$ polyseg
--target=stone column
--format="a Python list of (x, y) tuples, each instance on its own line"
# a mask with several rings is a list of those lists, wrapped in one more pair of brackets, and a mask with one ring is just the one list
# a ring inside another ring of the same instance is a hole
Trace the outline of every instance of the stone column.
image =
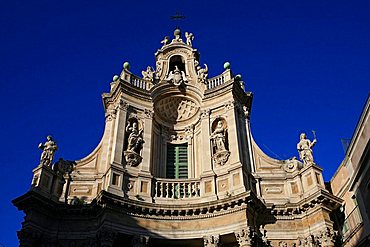
[(210, 236), (205, 236), (203, 237), (204, 241), (204, 247), (218, 247), (219, 245), (219, 235), (208, 235)]
[(138, 235), (134, 235), (132, 240), (131, 242), (133, 247), (145, 247), (150, 245), (148, 245), (149, 241), (149, 236)]
[(254, 242), (253, 233), (254, 233), (252, 229), (249, 227), (245, 227), (247, 228), (243, 228), (238, 231), (234, 232), (235, 235), (240, 247), (252, 247)]

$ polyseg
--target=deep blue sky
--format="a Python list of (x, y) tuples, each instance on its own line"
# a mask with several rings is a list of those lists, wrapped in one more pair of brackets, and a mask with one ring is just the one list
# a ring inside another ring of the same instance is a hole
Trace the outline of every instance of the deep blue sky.
[(187, 18), (179, 24), (183, 31), (192, 31), (196, 37), (192, 44), (201, 52), (201, 63), (208, 63), (211, 76), (222, 73), (224, 61), (230, 61), (233, 73), (241, 73), (246, 83), (247, 90), (255, 93), (251, 119), (253, 136), (262, 149), (271, 156), (284, 159), (297, 155), (296, 146), (301, 131), (317, 130), (318, 142), (314, 149), (315, 160), (324, 168), (324, 177), (328, 181), (344, 157), (341, 139), (351, 137), (370, 88), (370, 1), (326, 1), (320, 0), (290, 1), (194, 1), (0, 1), (0, 86), (2, 110), (0, 134), (2, 139), (0, 162), (2, 171), (0, 191), (1, 200), (0, 207), (0, 245), (17, 246), (16, 230), (21, 228), (22, 214), (11, 205), (10, 201), (26, 192), (31, 182), (33, 168), (37, 166), (40, 154), (37, 146), (49, 133), (54, 136), (60, 146), (55, 156), (71, 160), (85, 157), (98, 143), (104, 130), (104, 115), (100, 93), (108, 92), (112, 76), (121, 72), (123, 61), (129, 61), (133, 72), (139, 74), (148, 65), (154, 66), (154, 52), (161, 46), (160, 42), (165, 35), (172, 35), (176, 24), (168, 18), (177, 11), (182, 12)]

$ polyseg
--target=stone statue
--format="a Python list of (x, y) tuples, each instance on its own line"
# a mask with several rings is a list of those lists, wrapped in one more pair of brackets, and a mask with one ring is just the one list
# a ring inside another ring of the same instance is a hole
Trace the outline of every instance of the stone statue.
[(169, 74), (166, 79), (166, 80), (171, 81), (175, 84), (174, 85), (178, 86), (182, 83), (185, 82), (183, 83), (187, 82), (186, 76), (184, 71), (180, 71), (178, 67), (178, 66), (175, 65), (175, 69), (169, 73)]
[(154, 70), (149, 66), (146, 67), (148, 68), (144, 71), (142, 71), (143, 79), (151, 81), (155, 80), (154, 79)]
[(305, 165), (314, 164), (314, 162), (312, 148), (316, 143), (317, 142), (316, 137), (312, 142), (308, 139), (307, 138), (305, 133), (301, 133), (300, 136), (300, 140), (298, 144), (297, 143), (297, 148), (301, 160)]
[(212, 133), (210, 139), (211, 137), (212, 143), (213, 148), (214, 146), (215, 153), (226, 150), (225, 143), (226, 138), (225, 137), (226, 131), (221, 120), (219, 120), (215, 129)]
[(47, 141), (43, 144), (44, 143), (40, 143), (38, 146), (38, 148), (43, 150), (40, 160), (40, 164), (49, 166), (50, 167), (51, 167), (55, 152), (58, 148), (55, 141), (51, 138), (53, 137), (49, 135), (47, 137)]
[(206, 83), (206, 81), (208, 77), (208, 68), (207, 64), (204, 64), (205, 68), (201, 68), (198, 64), (197, 68), (198, 82), (202, 83)]
[(162, 69), (162, 65), (163, 65), (161, 61), (157, 61), (156, 64), (155, 77), (156, 79), (160, 79), (159, 77), (161, 73)]
[(140, 152), (141, 147), (144, 142), (143, 138), (142, 137), (142, 131), (144, 130), (138, 130), (138, 124), (135, 122), (132, 123), (132, 125), (131, 127), (129, 122), (127, 123), (126, 132), (130, 133), (128, 137), (128, 140), (127, 151), (132, 151), (138, 153)]
[(185, 32), (186, 42), (187, 45), (192, 46), (192, 40), (194, 40), (194, 35), (191, 33)]
[(169, 36), (165, 36), (165, 38), (160, 42), (164, 45), (163, 46), (167, 45), (170, 40)]

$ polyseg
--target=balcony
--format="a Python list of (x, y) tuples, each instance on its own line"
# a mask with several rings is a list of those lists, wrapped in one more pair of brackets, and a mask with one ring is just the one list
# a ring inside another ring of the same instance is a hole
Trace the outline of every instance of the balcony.
[(165, 179), (157, 178), (155, 184), (155, 188), (154, 199), (157, 201), (174, 201), (179, 200), (179, 201), (196, 199), (200, 198), (201, 194), (200, 185), (200, 179)]

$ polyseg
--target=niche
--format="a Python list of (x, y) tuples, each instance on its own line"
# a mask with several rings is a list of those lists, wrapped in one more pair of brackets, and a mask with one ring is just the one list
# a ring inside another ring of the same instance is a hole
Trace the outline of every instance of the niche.
[(186, 72), (185, 69), (185, 60), (182, 56), (178, 55), (175, 55), (170, 58), (169, 67), (169, 71), (174, 71), (175, 69), (175, 65), (181, 71)]

